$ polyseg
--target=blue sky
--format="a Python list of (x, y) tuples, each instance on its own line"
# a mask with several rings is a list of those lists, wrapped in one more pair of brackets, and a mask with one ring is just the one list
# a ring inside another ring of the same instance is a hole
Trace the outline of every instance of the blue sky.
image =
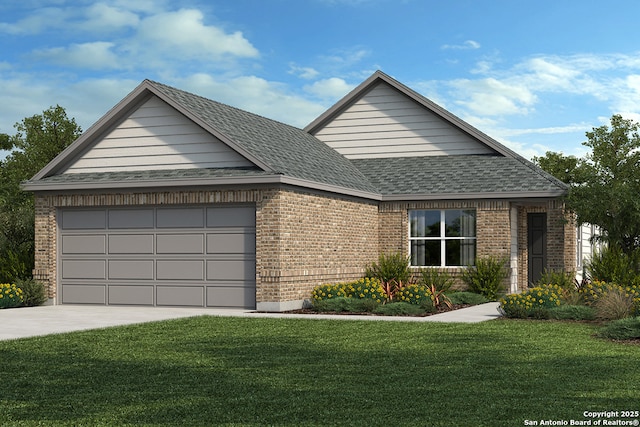
[(606, 122), (616, 112), (640, 122), (640, 43), (635, 35), (640, 8), (637, 0), (535, 0), (181, 0), (106, 0), (101, 2), (24, 0), (0, 3), (0, 133), (16, 134), (12, 124), (59, 103), (86, 130), (146, 77), (302, 128), (379, 68), (526, 157), (543, 154), (548, 150), (583, 156), (585, 132)]

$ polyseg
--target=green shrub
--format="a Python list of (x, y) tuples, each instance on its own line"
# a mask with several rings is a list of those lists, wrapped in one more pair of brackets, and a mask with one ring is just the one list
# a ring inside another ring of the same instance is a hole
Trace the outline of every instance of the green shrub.
[(640, 339), (640, 317), (633, 317), (612, 321), (607, 324), (599, 331), (598, 335), (605, 338), (616, 340), (625, 340)]
[(463, 291), (464, 292), (451, 292), (447, 294), (451, 303), (455, 305), (465, 304), (476, 305), (485, 303), (490, 301), (486, 297), (480, 294), (476, 293)]
[(23, 300), (23, 291), (14, 284), (0, 284), (0, 308), (8, 308), (17, 307), (21, 305)]
[(514, 318), (550, 318), (549, 309), (561, 305), (560, 294), (560, 287), (557, 285), (548, 285), (546, 286), (531, 288), (526, 292), (518, 294), (511, 294), (506, 296), (501, 299), (499, 309), (505, 317)]
[(375, 300), (369, 299), (363, 299), (348, 297), (335, 297), (330, 299), (319, 300), (313, 303), (312, 309), (319, 312), (351, 312), (356, 313), (373, 311), (379, 304)]
[(413, 304), (405, 302), (391, 302), (377, 307), (372, 311), (376, 314), (391, 316), (409, 316), (424, 315), (427, 311), (423, 307)]
[(16, 282), (16, 286), (22, 290), (23, 294), (23, 298), (22, 305), (27, 307), (43, 305), (48, 299), (46, 292), (44, 284), (33, 279), (17, 279)]
[(434, 286), (436, 290), (441, 291), (448, 291), (453, 284), (453, 277), (449, 273), (445, 271), (441, 271), (435, 268), (424, 268), (420, 270), (420, 276), (418, 282), (418, 284), (428, 287)]
[(397, 253), (385, 254), (380, 255), (377, 262), (372, 263), (366, 268), (365, 277), (378, 279), (382, 287), (387, 300), (390, 301), (394, 299), (397, 292), (405, 286), (409, 284), (411, 277), (410, 260), (408, 256), (404, 256), (398, 252)]
[(587, 321), (595, 320), (596, 316), (596, 312), (594, 308), (583, 305), (562, 305), (554, 307), (548, 309), (550, 319), (563, 320), (574, 320), (578, 321), (582, 320)]
[(585, 263), (585, 269), (591, 280), (610, 283), (617, 283), (623, 285), (640, 285), (640, 251), (638, 250), (630, 254), (626, 254), (619, 247), (604, 247), (599, 251), (593, 254), (590, 260)]
[(491, 256), (477, 258), (475, 262), (475, 266), (468, 267), (462, 271), (462, 279), (468, 286), (470, 291), (481, 294), (493, 301), (497, 300), (500, 295), (504, 293), (504, 287), (503, 280), (507, 277), (508, 273), (506, 266), (507, 261), (503, 258), (499, 258)]
[(540, 279), (536, 282), (535, 286), (550, 285), (559, 285), (562, 289), (571, 290), (576, 288), (575, 272), (569, 272), (550, 270), (545, 270), (542, 274)]
[(318, 301), (341, 297), (365, 299), (371, 299), (379, 303), (385, 302), (385, 297), (383, 289), (378, 279), (372, 278), (363, 278), (353, 282), (321, 285), (314, 288), (312, 292), (312, 301), (314, 305)]
[(382, 283), (394, 280), (407, 284), (411, 278), (410, 260), (408, 256), (406, 257), (397, 251), (396, 253), (386, 254), (381, 254), (379, 257), (377, 262), (374, 262), (368, 266), (365, 273), (365, 277), (378, 279)]

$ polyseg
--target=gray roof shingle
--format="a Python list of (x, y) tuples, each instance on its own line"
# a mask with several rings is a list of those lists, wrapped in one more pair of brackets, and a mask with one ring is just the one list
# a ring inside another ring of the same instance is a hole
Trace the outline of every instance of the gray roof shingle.
[(364, 173), (381, 194), (386, 195), (446, 194), (493, 193), (562, 192), (568, 190), (566, 185), (528, 162), (517, 158), (483, 155), (463, 155), (455, 156), (404, 157), (394, 158), (352, 159), (353, 164)]

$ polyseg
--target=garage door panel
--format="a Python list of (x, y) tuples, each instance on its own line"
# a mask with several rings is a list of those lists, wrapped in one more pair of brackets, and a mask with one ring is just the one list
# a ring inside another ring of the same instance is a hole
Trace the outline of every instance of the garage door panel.
[(159, 260), (157, 262), (157, 280), (204, 280), (204, 260)]
[(156, 213), (157, 217), (157, 228), (200, 228), (204, 227), (204, 208), (159, 208)]
[(153, 272), (154, 260), (109, 260), (108, 265), (109, 269), (109, 273), (108, 275), (109, 279), (140, 280), (154, 280)]
[(106, 236), (102, 234), (100, 235), (72, 235), (62, 236), (62, 254), (106, 254)]
[(207, 263), (207, 280), (226, 280), (249, 281), (255, 281), (255, 264), (247, 262), (244, 260), (209, 260)]
[(204, 234), (157, 234), (157, 254), (204, 254)]
[(235, 233), (226, 233), (221, 232), (217, 233), (211, 233), (207, 234), (207, 254), (251, 254), (255, 253), (256, 247), (255, 238), (255, 234)]
[(109, 254), (154, 254), (154, 239), (152, 234), (130, 234), (132, 235), (124, 234), (113, 234), (109, 236)]
[(109, 304), (128, 305), (153, 305), (154, 301), (154, 288), (152, 285), (144, 286), (129, 284), (124, 285), (110, 285), (108, 288), (108, 300)]
[(106, 210), (69, 210), (67, 211), (63, 211), (62, 215), (61, 226), (63, 230), (86, 229), (106, 229)]
[(108, 213), (108, 220), (109, 228), (114, 229), (145, 229), (154, 228), (154, 209), (110, 209)]
[(207, 227), (245, 227), (248, 225), (255, 226), (255, 209), (252, 207), (215, 207), (207, 208)]
[(66, 259), (62, 261), (62, 279), (106, 279), (106, 260), (88, 260)]
[(75, 285), (65, 284), (62, 289), (62, 303), (67, 304), (81, 303), (84, 304), (106, 304), (106, 285)]
[(244, 286), (207, 286), (207, 307), (235, 307), (239, 308), (248, 307), (255, 307), (256, 302), (255, 293), (255, 288)]
[(159, 285), (157, 289), (156, 305), (160, 306), (204, 306), (204, 286), (167, 286)]
[(61, 208), (58, 212), (60, 235), (58, 240), (60, 301), (64, 303), (111, 304), (124, 305), (212, 307), (232, 307), (255, 308), (256, 245), (255, 206), (241, 205), (220, 207), (202, 206), (178, 206), (91, 208)]

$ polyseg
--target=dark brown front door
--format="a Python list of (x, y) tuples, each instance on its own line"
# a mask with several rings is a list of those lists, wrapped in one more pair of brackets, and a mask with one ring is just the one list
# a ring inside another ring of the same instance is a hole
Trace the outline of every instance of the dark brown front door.
[(541, 278), (542, 274), (546, 267), (547, 263), (546, 255), (547, 257), (546, 227), (547, 217), (546, 213), (528, 213), (528, 219), (528, 280), (529, 284), (535, 283)]

